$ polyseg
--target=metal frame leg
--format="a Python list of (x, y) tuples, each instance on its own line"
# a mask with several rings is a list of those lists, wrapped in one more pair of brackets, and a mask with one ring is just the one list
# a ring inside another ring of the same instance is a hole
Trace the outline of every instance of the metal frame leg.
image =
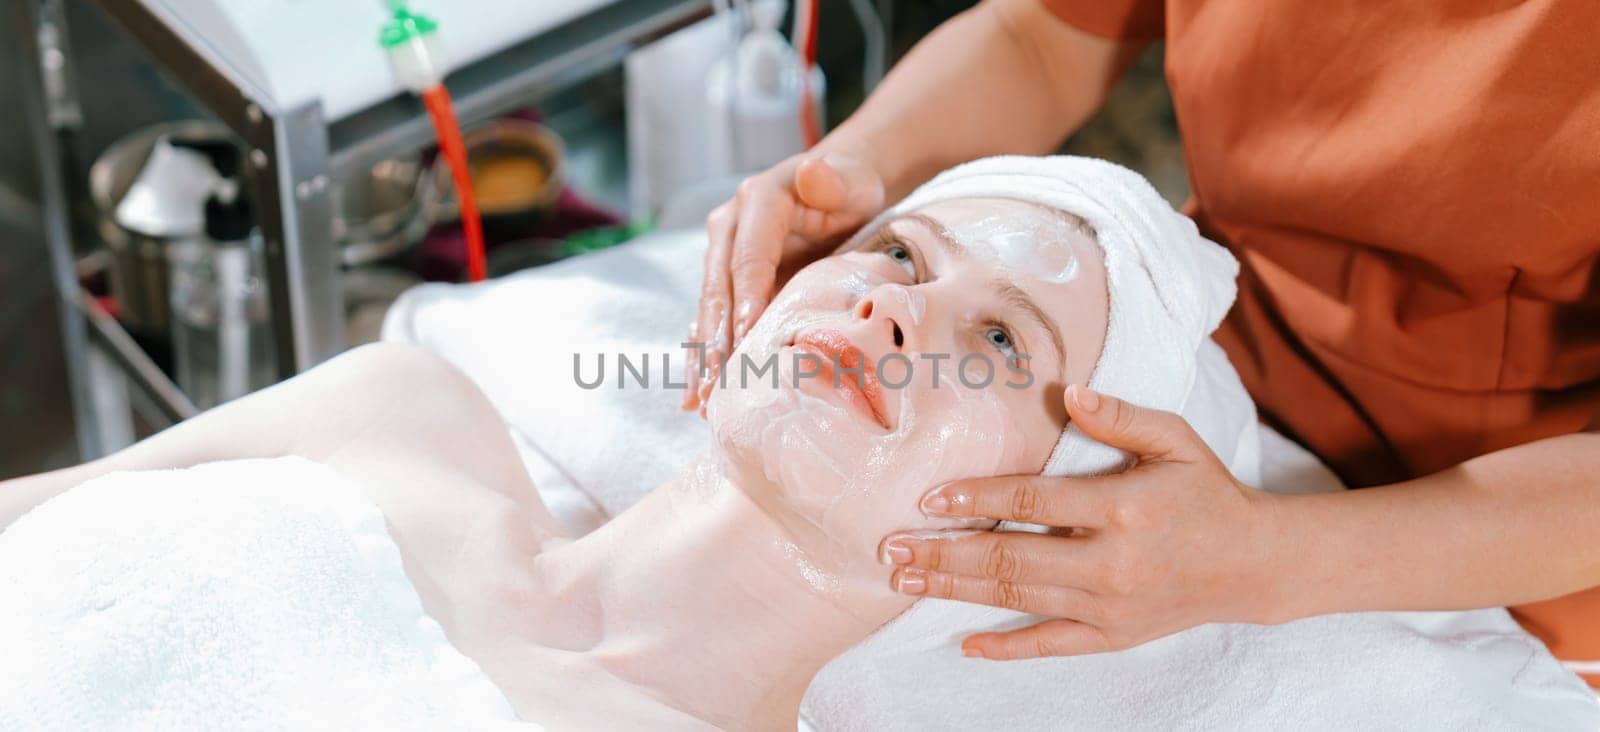
[(344, 347), (344, 315), (340, 276), (341, 264), (333, 227), (328, 138), (320, 103), (313, 103), (272, 118), (256, 113), (250, 115), (271, 132), (256, 137), (271, 145), (254, 148), (249, 152), (251, 176), (266, 245), (267, 275), (277, 341), (279, 375), (286, 378), (307, 369), (339, 353)]
[(57, 136), (69, 132), (76, 120), (65, 51), (66, 33), (60, 0), (30, 0), (17, 4), (19, 34), (25, 38), (21, 44), (23, 76), (23, 106), (37, 157), (43, 233), (48, 247), (62, 333), (63, 348), (80, 456), (85, 461), (106, 455), (95, 410), (87, 350), (86, 325), (76, 306), (79, 293), (61, 140)]
[(129, 380), (113, 358), (94, 343), (90, 343), (86, 351), (91, 396), (100, 443), (106, 451), (113, 452), (131, 445), (136, 441), (132, 402), (130, 396)]

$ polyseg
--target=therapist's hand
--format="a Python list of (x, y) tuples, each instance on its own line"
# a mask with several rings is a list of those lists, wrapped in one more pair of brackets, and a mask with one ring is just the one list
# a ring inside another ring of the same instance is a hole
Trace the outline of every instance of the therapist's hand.
[(1281, 622), (1288, 619), (1277, 596), (1290, 555), (1273, 519), (1275, 497), (1240, 484), (1181, 416), (1145, 409), (1074, 385), (1066, 390), (1065, 402), (1072, 420), (1089, 436), (1138, 456), (1138, 463), (1121, 474), (1090, 478), (1006, 477), (958, 481), (936, 488), (922, 498), (922, 510), (930, 516), (986, 517), (1059, 527), (1053, 534), (970, 532), (945, 538), (886, 537), (881, 555), (896, 565), (890, 585), (902, 593), (993, 605), (1056, 618), (1016, 631), (970, 635), (962, 644), (965, 655), (995, 659), (1085, 654), (1124, 649), (1207, 622)]
[(687, 341), (704, 344), (706, 375), (696, 381), (701, 372), (701, 349), (691, 348), (684, 380), (688, 381), (681, 408), (702, 410), (723, 361), (770, 303), (780, 275), (786, 275), (821, 256), (879, 212), (884, 207), (885, 189), (881, 178), (860, 154), (811, 151), (788, 159), (742, 182), (734, 198), (715, 209), (707, 219), (709, 241), (704, 260), (705, 274), (697, 314)]

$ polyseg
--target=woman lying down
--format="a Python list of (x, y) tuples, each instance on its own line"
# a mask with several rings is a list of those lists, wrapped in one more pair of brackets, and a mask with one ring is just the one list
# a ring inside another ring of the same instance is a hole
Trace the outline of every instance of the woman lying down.
[[(908, 609), (915, 599), (888, 588), (878, 540), (894, 530), (992, 527), (925, 518), (915, 502), (930, 487), (955, 478), (1032, 472), (1091, 473), (1115, 468), (1122, 456), (1066, 426), (1062, 387), (1078, 383), (1152, 407), (1178, 411), (1196, 388), (1196, 353), (1231, 301), (1235, 263), (1130, 172), (1094, 160), (986, 160), (945, 173), (829, 257), (795, 274), (742, 345), (707, 410), (713, 445), (631, 509), (583, 538), (571, 538), (540, 501), (494, 408), (457, 370), (427, 353), (396, 345), (359, 348), (285, 383), (210, 411), (99, 462), (0, 484), (0, 708), (0, 728), (434, 723), (524, 720), (548, 727), (794, 729), (802, 693), (821, 666)], [(777, 365), (778, 376), (739, 377), (741, 359)]]

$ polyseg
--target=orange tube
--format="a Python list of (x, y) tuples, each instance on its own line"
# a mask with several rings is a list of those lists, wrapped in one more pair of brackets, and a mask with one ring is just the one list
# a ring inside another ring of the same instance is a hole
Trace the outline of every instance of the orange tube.
[(816, 0), (800, 0), (806, 4), (807, 21), (802, 32), (803, 37), (793, 39), (793, 43), (800, 52), (802, 77), (801, 82), (801, 120), (804, 143), (808, 150), (820, 141), (821, 137), (816, 106), (812, 96), (810, 85), (812, 69), (815, 63), (817, 18), (820, 3)]
[(468, 279), (474, 283), (486, 279), (486, 256), (481, 221), (472, 184), (467, 152), (448, 92), (442, 83), (423, 91), (421, 96), (433, 122), (441, 151), (450, 167), (459, 202), (461, 219), (465, 235), (468, 272)]

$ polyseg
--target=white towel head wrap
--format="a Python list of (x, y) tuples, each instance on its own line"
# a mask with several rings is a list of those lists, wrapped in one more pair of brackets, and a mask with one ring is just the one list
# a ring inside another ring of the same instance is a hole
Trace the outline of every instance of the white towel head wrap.
[[(1238, 263), (1226, 250), (1201, 236), (1192, 220), (1173, 209), (1142, 176), (1121, 166), (1101, 160), (1072, 156), (1031, 157), (999, 156), (967, 163), (939, 174), (861, 230), (852, 246), (890, 219), (942, 201), (978, 198), (1005, 198), (1037, 204), (1079, 217), (1093, 229), (1104, 255), (1109, 303), (1108, 327), (1102, 352), (1087, 387), (1144, 407), (1181, 412), (1197, 382), (1201, 348), (1235, 300)], [(1054, 476), (1084, 476), (1115, 472), (1128, 466), (1128, 454), (1093, 440), (1069, 423), (1042, 472)]]

